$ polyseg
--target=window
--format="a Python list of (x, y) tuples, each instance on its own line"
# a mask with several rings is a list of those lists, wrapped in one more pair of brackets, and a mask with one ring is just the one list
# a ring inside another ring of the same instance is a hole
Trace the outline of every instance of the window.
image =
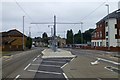
[(108, 47), (108, 42), (106, 42), (106, 46)]
[(115, 39), (117, 39), (117, 34), (115, 34)]
[(102, 42), (100, 42), (100, 46), (102, 46)]
[(102, 31), (100, 31), (100, 37), (102, 37)]
[(99, 46), (99, 42), (97, 42), (97, 46)]
[(108, 22), (105, 23), (106, 27), (108, 26)]
[(108, 36), (108, 32), (106, 32), (106, 36)]
[(115, 30), (117, 28), (117, 24), (115, 24)]
[(120, 35), (120, 28), (119, 30), (119, 37)]
[(95, 41), (95, 45), (96, 47), (96, 43)]

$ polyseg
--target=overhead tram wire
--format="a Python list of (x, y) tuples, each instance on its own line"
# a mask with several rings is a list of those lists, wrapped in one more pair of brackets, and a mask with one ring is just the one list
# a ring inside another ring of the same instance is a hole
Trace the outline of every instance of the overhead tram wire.
[(101, 7), (107, 2), (104, 2), (101, 4), (91, 12), (87, 15), (81, 19), (81, 21), (87, 18), (89, 17), (87, 16), (90, 16), (92, 14)]
[[(15, 2), (18, 6), (24, 13), (24, 14), (28, 16), (28, 17), (33, 23), (33, 19), (29, 16), (31, 15), (27, 15), (29, 14), (22, 8), (24, 7), (20, 7), (22, 6), (15, 0)], [(36, 26), (38, 27), (37, 23)]]

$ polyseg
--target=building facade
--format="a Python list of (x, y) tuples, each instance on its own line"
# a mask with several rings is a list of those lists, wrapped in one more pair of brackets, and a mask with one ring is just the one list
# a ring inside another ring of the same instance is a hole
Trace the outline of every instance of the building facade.
[[(22, 50), (23, 50), (23, 34), (19, 31), (15, 29), (13, 30), (12, 30), (5, 32), (0, 33), (1, 38), (0, 36), (1, 40), (0, 38), (1, 42), (0, 40), (1, 44), (0, 42), (0, 46), (3, 52), (4, 51), (14, 51), (19, 50), (17, 51)], [(24, 47), (25, 49), (27, 38), (27, 36), (24, 35)]]
[[(107, 46), (112, 47), (120, 47), (120, 9), (117, 10), (111, 13), (102, 19), (98, 22), (96, 24), (96, 29), (92, 34), (92, 46), (103, 47), (109, 47)], [(108, 31), (109, 28), (109, 33)]]

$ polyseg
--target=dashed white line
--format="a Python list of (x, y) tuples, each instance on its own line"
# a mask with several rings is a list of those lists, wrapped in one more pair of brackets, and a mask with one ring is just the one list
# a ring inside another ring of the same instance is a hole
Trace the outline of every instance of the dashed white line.
[(33, 61), (33, 62), (37, 60), (37, 59), (36, 57)]
[(66, 79), (67, 80), (69, 80), (65, 73), (63, 73), (63, 74)]
[(65, 66), (69, 63), (67, 63), (65, 64), (60, 68), (66, 67)]
[(31, 63), (27, 65), (24, 69), (25, 71), (31, 64)]
[(44, 61), (42, 62), (47, 62), (58, 63), (66, 63), (64, 62), (53, 61)]
[(16, 79), (20, 77), (20, 75), (18, 75), (14, 78)]
[(51, 72), (43, 71), (33, 70), (29, 70), (27, 71), (36, 72), (45, 73), (50, 74), (54, 74), (61, 75), (61, 73), (55, 72)]

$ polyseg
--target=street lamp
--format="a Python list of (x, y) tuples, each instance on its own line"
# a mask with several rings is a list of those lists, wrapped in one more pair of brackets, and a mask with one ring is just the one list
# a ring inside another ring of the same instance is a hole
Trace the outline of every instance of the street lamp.
[(108, 19), (108, 50), (110, 50), (110, 33), (109, 20), (109, 5), (108, 4), (104, 5), (107, 7)]
[[(53, 50), (53, 28), (51, 28), (51, 47)], [(52, 26), (53, 27), (55, 25), (48, 25), (48, 27)]]
[(83, 42), (83, 37), (82, 33), (83, 29), (83, 22), (80, 22), (81, 26), (81, 45)]
[(23, 51), (24, 49), (24, 20), (25, 16), (23, 16)]

